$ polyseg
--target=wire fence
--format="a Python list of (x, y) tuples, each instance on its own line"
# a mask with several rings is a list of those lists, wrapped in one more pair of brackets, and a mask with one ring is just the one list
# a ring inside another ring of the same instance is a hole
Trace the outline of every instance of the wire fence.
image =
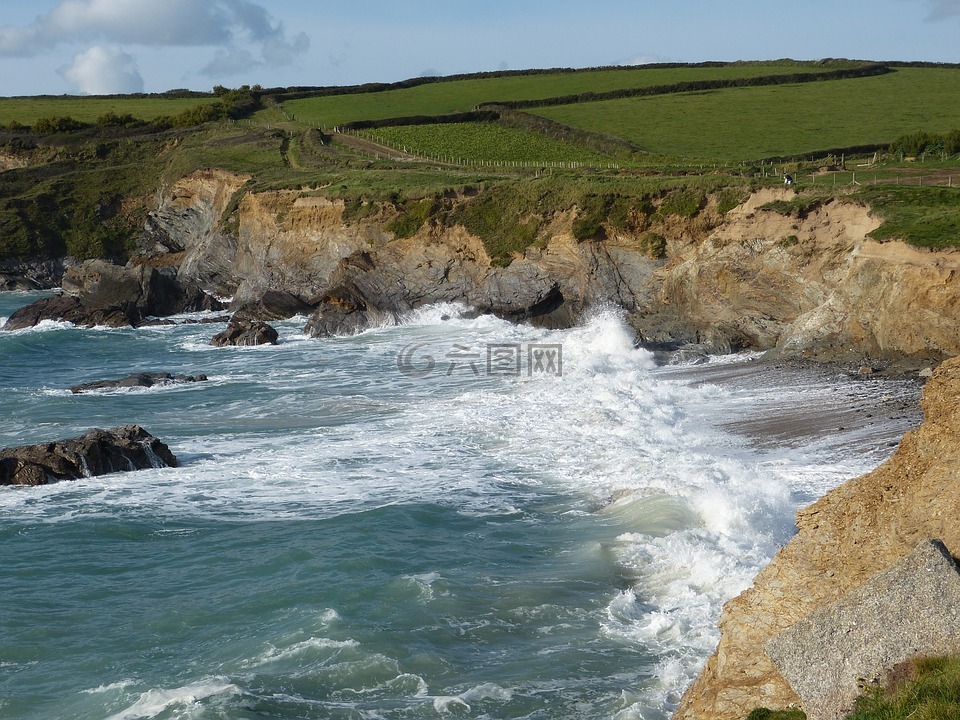
[[(846, 159), (840, 158), (841, 169), (800, 171), (790, 169), (785, 163), (763, 162), (753, 166), (751, 176), (759, 179), (782, 178), (786, 186), (803, 187), (839, 188), (872, 185), (898, 185), (940, 187), (960, 187), (960, 168), (955, 168), (953, 174), (945, 169), (940, 170), (906, 169), (902, 168), (870, 170), (877, 162), (876, 154), (872, 160), (857, 165), (858, 170), (845, 169)], [(482, 159), (442, 154), (428, 154), (406, 146), (390, 147), (360, 129), (316, 127), (322, 135), (335, 134), (354, 137), (369, 145), (364, 148), (354, 147), (377, 159), (414, 161), (466, 168), (534, 170), (540, 172), (550, 170), (618, 170), (634, 166), (613, 162), (593, 162), (558, 160), (500, 159)], [(747, 172), (747, 164), (731, 165), (716, 164), (696, 166), (703, 172), (726, 172), (741, 174)], [(237, 127), (273, 129), (271, 125), (245, 119), (231, 122)], [(277, 108), (287, 120), (293, 121), (294, 117), (281, 107)]]

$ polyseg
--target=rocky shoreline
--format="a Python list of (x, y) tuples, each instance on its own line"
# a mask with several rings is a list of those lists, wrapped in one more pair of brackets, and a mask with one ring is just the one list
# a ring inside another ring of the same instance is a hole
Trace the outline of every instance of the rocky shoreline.
[(722, 216), (711, 202), (694, 218), (659, 219), (651, 228), (665, 237), (665, 257), (651, 257), (641, 238), (612, 233), (599, 239), (579, 241), (571, 233), (576, 210), (553, 217), (548, 241), (516, 255), (505, 268), (492, 262), (482, 242), (460, 226), (446, 227), (426, 222), (414, 236), (399, 238), (385, 228), (397, 211), (388, 204), (356, 221), (346, 217), (344, 203), (301, 191), (246, 193), (231, 206), (246, 178), (221, 171), (203, 171), (180, 180), (152, 213), (139, 241), (142, 254), (124, 266), (94, 260), (65, 267), (62, 296), (44, 299), (13, 314), (4, 329), (26, 328), (45, 319), (66, 320), (82, 325), (140, 326), (176, 313), (224, 307), (216, 298), (229, 296), (236, 321), (261, 322), (301, 315), (308, 317), (304, 331), (315, 337), (354, 333), (430, 303), (459, 302), (478, 312), (552, 328), (572, 327), (593, 307), (611, 305), (622, 309), (642, 345), (688, 358), (746, 349), (765, 351), (775, 358), (837, 363), (860, 372), (903, 373), (920, 371), (960, 352), (954, 318), (960, 310), (960, 252), (919, 250), (898, 242), (877, 243), (866, 236), (879, 222), (861, 205), (836, 199), (796, 217), (763, 208), (789, 191), (763, 190)]
[[(722, 216), (712, 200), (695, 218), (651, 219), (649, 227), (664, 238), (665, 257), (651, 256), (642, 238), (615, 234), (580, 242), (571, 232), (576, 210), (549, 219), (550, 236), (504, 265), (492, 262), (481, 240), (462, 227), (425, 223), (413, 236), (400, 238), (386, 228), (397, 211), (387, 204), (355, 221), (346, 216), (343, 201), (295, 190), (238, 194), (247, 178), (209, 169), (180, 179), (152, 213), (140, 240), (141, 256), (122, 267), (98, 260), (64, 266), (61, 295), (45, 298), (13, 314), (2, 329), (14, 331), (51, 318), (83, 325), (141, 326), (178, 313), (222, 309), (221, 297), (230, 297), (231, 325), (215, 343), (242, 344), (277, 341), (266, 321), (306, 316), (305, 332), (316, 338), (355, 333), (431, 303), (457, 302), (476, 312), (551, 328), (572, 327), (593, 307), (612, 305), (624, 312), (640, 343), (655, 350), (660, 359), (691, 359), (745, 349), (765, 352), (765, 368), (778, 363), (825, 363), (868, 381), (883, 377), (922, 379), (931, 376), (924, 393), (925, 423), (906, 435), (892, 460), (872, 473), (843, 485), (798, 514), (799, 532), (744, 594), (728, 603), (721, 619), (721, 644), (677, 710), (676, 720), (739, 720), (756, 706), (789, 707), (800, 700), (766, 654), (765, 643), (774, 635), (867, 582), (929, 537), (939, 538), (952, 553), (960, 552), (957, 439), (960, 435), (960, 360), (947, 360), (960, 354), (960, 251), (925, 251), (897, 242), (878, 243), (867, 236), (879, 223), (865, 206), (835, 199), (801, 214), (785, 215), (763, 207), (791, 190), (763, 190)], [(39, 480), (52, 472), (32, 470), (19, 475)]]
[[(938, 539), (954, 557), (960, 550), (956, 519), (960, 511), (960, 357), (942, 363), (925, 385), (922, 402), (924, 421), (917, 430), (906, 433), (893, 457), (874, 471), (843, 484), (797, 514), (798, 533), (757, 577), (752, 587), (726, 604), (720, 621), (721, 641), (697, 681), (688, 689), (675, 716), (676, 720), (742, 720), (754, 707), (785, 708), (798, 706), (802, 701), (768, 656), (767, 642), (819, 610), (828, 608), (901, 560), (926, 539)], [(905, 623), (912, 612), (926, 612), (916, 606), (899, 607)], [(836, 665), (844, 658), (829, 658), (824, 661)], [(953, 652), (960, 652), (960, 644), (951, 647)]]

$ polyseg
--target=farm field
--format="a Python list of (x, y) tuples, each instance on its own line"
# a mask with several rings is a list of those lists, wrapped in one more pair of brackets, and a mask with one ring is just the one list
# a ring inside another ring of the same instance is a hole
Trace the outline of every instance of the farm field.
[(914, 131), (947, 132), (960, 126), (960, 69), (938, 68), (901, 68), (883, 76), (804, 84), (738, 88), (576, 104), (530, 110), (536, 114), (573, 127), (628, 139), (652, 154), (695, 160), (727, 162), (796, 155), (821, 150), (891, 142), (899, 136)]
[(683, 81), (754, 77), (835, 69), (807, 63), (763, 64), (746, 64), (719, 67), (646, 68), (642, 67), (594, 70), (566, 73), (548, 73), (430, 83), (414, 87), (370, 93), (337, 95), (293, 100), (282, 103), (286, 112), (300, 124), (312, 127), (330, 128), (349, 121), (370, 120), (418, 115), (440, 115), (472, 110), (478, 104), (497, 101), (541, 99), (585, 92), (602, 92), (620, 89), (674, 83)]
[(129, 114), (138, 119), (149, 121), (158, 116), (175, 115), (196, 106), (216, 102), (218, 97), (168, 97), (158, 95), (140, 98), (118, 97), (93, 98), (76, 96), (46, 97), (0, 98), (0, 126), (15, 122), (25, 125), (34, 125), (40, 118), (69, 117), (82, 122), (93, 123), (100, 116), (110, 112), (120, 115)]
[(364, 135), (380, 143), (415, 154), (431, 158), (445, 158), (455, 162), (463, 161), (484, 163), (505, 162), (538, 163), (558, 162), (565, 163), (606, 164), (613, 162), (611, 158), (578, 145), (553, 139), (533, 131), (510, 128), (491, 123), (451, 123), (443, 124), (388, 127), (367, 131)]

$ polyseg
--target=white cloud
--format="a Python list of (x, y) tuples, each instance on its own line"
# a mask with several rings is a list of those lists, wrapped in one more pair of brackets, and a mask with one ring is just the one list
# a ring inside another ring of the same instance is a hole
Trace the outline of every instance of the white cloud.
[[(24, 27), (0, 26), (0, 56), (33, 56), (65, 44), (89, 43), (114, 45), (156, 47), (207, 47), (219, 49), (218, 57), (211, 62), (211, 68), (236, 66), (238, 70), (248, 69), (251, 63), (262, 66), (288, 65), (308, 49), (310, 41), (305, 32), (289, 36), (282, 22), (273, 18), (263, 6), (249, 0), (62, 0), (52, 11)], [(245, 53), (248, 61), (245, 66), (224, 59), (236, 59)]]
[(63, 67), (59, 71), (62, 77), (74, 85), (79, 92), (93, 95), (143, 92), (144, 83), (134, 58), (119, 47), (94, 46), (76, 56), (72, 65)]

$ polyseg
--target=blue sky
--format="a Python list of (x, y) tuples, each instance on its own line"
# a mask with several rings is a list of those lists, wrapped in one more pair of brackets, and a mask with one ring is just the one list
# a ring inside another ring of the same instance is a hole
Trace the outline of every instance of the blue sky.
[(214, 85), (260, 84), (264, 86), (331, 85), (394, 81), (427, 74), (449, 74), (490, 70), (635, 64), (648, 62), (842, 57), (862, 59), (960, 62), (960, 0), (793, 0), (787, 3), (770, 0), (634, 0), (550, 0), (405, 0), (30, 0), (4, 0), (0, 20), (0, 95), (160, 92), (177, 87), (208, 91)]

